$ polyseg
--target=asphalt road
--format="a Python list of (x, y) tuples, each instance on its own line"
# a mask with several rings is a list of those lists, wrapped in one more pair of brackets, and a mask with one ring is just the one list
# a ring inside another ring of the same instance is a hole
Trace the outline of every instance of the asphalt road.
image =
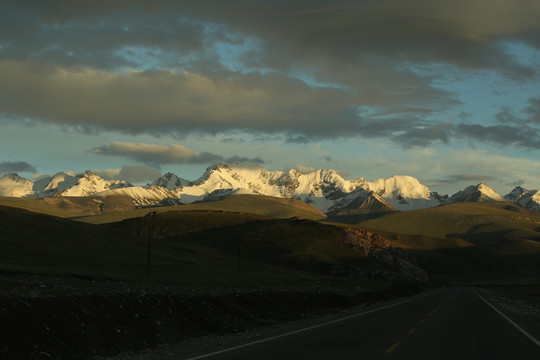
[(446, 288), (431, 294), (355, 315), (329, 323), (277, 337), (235, 347), (231, 349), (222, 349), (209, 354), (200, 354), (190, 359), (270, 359), (274, 360), (297, 359), (416, 359), (476, 359), (540, 359), (540, 340), (522, 327), (532, 338), (530, 338), (508, 320), (495, 310), (470, 288)]

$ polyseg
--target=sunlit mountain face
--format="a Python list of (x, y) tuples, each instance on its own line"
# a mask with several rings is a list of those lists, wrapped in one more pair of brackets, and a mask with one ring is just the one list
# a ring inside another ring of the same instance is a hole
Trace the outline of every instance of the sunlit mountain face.
[(462, 202), (484, 202), (507, 201), (515, 203), (531, 210), (540, 210), (540, 199), (537, 190), (527, 190), (519, 186), (503, 197), (486, 184), (471, 185), (451, 196), (432, 191), (415, 177), (400, 175), (368, 181), (364, 177), (346, 181), (336, 170), (319, 169), (303, 173), (293, 169), (286, 171), (270, 171), (263, 167), (249, 163), (236, 162), (230, 165), (222, 162), (211, 166), (195, 181), (190, 181), (169, 172), (144, 186), (137, 186), (122, 180), (106, 180), (90, 171), (72, 175), (62, 172), (50, 177), (44, 177), (33, 182), (13, 173), (0, 176), (0, 196), (31, 198), (70, 197), (92, 197), (96, 199), (111, 196), (120, 196), (131, 200), (134, 206), (188, 204), (199, 201), (211, 201), (234, 195), (257, 195), (300, 200), (325, 213), (331, 213), (347, 210), (361, 211), (366, 213), (416, 210)]

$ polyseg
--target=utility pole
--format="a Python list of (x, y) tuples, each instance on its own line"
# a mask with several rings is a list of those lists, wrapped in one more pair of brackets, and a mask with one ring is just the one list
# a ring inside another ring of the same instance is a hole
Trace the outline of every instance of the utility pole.
[(149, 228), (147, 240), (147, 266), (146, 273), (148, 277), (150, 273), (150, 263), (151, 245), (151, 234), (152, 228)]
[(237, 273), (240, 273), (240, 245), (238, 245), (237, 261)]

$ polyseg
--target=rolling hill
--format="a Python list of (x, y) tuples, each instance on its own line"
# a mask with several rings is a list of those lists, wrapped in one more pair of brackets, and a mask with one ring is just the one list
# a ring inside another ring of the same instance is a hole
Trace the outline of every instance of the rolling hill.
[(463, 239), (474, 243), (489, 242), (498, 239), (514, 240), (521, 239), (540, 240), (540, 213), (528, 210), (508, 202), (497, 202), (471, 203), (458, 203), (427, 209), (405, 212), (393, 213), (360, 222), (361, 225), (377, 229), (415, 235), (424, 235), (439, 238), (446, 238), (451, 237)]
[(145, 215), (150, 211), (157, 211), (161, 212), (174, 211), (195, 211), (200, 210), (236, 212), (241, 213), (258, 215), (275, 218), (281, 218), (300, 217), (315, 220), (324, 219), (326, 216), (318, 210), (311, 206), (299, 200), (256, 195), (234, 195), (210, 201), (206, 201), (198, 202), (186, 205), (178, 205), (149, 208), (135, 209), (135, 210), (83, 217), (78, 218), (79, 221), (94, 223), (106, 223), (115, 222), (130, 218), (140, 217)]
[(409, 249), (418, 256), (418, 264), (435, 277), (465, 281), (496, 279), (531, 279), (540, 280), (540, 214), (507, 202), (486, 202), (482, 203), (459, 203), (423, 210), (387, 214), (378, 218), (362, 221), (356, 226), (380, 233), (389, 239), (394, 245)]

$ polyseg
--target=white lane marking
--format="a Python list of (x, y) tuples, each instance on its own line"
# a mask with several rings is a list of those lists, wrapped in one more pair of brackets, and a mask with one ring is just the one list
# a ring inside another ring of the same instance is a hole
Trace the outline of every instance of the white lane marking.
[(508, 317), (505, 315), (490, 303), (481, 296), (475, 291), (474, 292), (475, 294), (498, 313), (526, 336), (538, 346), (540, 346), (540, 341), (530, 334), (525, 330)]
[(425, 297), (430, 296), (444, 290), (444, 288), (437, 291), (418, 297), (411, 299), (406, 300), (393, 304), (370, 310), (360, 313), (341, 318), (324, 323), (293, 331), (283, 334), (259, 340), (255, 341), (245, 344), (221, 350), (207, 354), (186, 359), (188, 360), (195, 360), (209, 357), (224, 353), (243, 348), (253, 345), (292, 335), (314, 329), (326, 326), (346, 320), (367, 314), (377, 311), (396, 306), (402, 304), (420, 299)]
[(385, 352), (386, 353), (392, 353), (400, 344), (401, 343), (397, 342), (395, 343), (388, 348)]

